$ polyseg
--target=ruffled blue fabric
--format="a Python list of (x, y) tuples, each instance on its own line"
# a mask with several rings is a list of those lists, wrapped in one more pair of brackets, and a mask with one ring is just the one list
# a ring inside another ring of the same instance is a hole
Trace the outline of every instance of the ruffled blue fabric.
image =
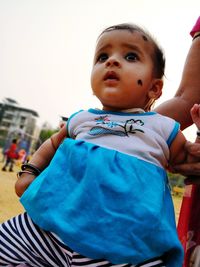
[(95, 259), (104, 258), (115, 264), (126, 263), (135, 264), (165, 254), (170, 267), (179, 267), (182, 263), (182, 248), (177, 237), (173, 206), (165, 170), (155, 165), (117, 151), (100, 147), (87, 142), (67, 138), (60, 146), (49, 166), (38, 176), (21, 197), (21, 202), (34, 222), (42, 228), (55, 233), (62, 239), (65, 244), (82, 255)]

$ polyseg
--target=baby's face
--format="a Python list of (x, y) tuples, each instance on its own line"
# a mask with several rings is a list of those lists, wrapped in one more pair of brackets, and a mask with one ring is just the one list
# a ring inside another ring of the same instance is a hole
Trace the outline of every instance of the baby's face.
[(149, 100), (149, 92), (154, 84), (152, 55), (153, 53), (153, 45), (151, 41), (146, 38), (139, 32), (135, 31), (133, 33), (127, 30), (114, 30), (112, 31), (103, 33), (98, 40), (94, 58), (94, 62), (91, 77), (91, 83), (93, 92), (101, 102), (105, 110), (118, 110), (132, 108), (144, 108)]

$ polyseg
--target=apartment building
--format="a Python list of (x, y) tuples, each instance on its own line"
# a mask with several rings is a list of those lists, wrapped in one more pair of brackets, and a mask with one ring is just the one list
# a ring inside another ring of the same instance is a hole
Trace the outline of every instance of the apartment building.
[(37, 119), (39, 116), (37, 112), (31, 109), (25, 108), (21, 106), (13, 99), (9, 98), (5, 98), (0, 104), (0, 147), (5, 148), (10, 142), (14, 138), (20, 139), (20, 146), (28, 152), (38, 137), (37, 124), (36, 126)]

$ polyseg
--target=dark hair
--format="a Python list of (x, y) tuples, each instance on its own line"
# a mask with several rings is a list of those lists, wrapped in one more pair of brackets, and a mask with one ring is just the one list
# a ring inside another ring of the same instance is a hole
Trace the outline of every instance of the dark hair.
[(103, 30), (99, 37), (103, 34), (110, 31), (119, 30), (127, 30), (131, 32), (132, 33), (136, 31), (141, 33), (144, 40), (146, 41), (150, 40), (152, 43), (154, 47), (154, 52), (152, 56), (152, 58), (154, 65), (154, 74), (156, 78), (162, 78), (164, 74), (165, 68), (165, 60), (164, 53), (162, 49), (158, 44), (155, 39), (151, 36), (152, 35), (142, 28), (136, 25), (127, 23), (123, 23), (123, 24), (114, 25), (107, 28)]

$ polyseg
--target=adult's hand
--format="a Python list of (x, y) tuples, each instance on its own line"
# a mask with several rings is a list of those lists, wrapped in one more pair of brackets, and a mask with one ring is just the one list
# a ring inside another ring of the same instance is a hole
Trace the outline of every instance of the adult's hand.
[(185, 180), (185, 184), (200, 184), (200, 145), (199, 143), (195, 143), (187, 142), (185, 147), (188, 152), (190, 155), (195, 157), (195, 161), (193, 161), (186, 163), (173, 166), (173, 171), (176, 172), (177, 172), (187, 177)]

